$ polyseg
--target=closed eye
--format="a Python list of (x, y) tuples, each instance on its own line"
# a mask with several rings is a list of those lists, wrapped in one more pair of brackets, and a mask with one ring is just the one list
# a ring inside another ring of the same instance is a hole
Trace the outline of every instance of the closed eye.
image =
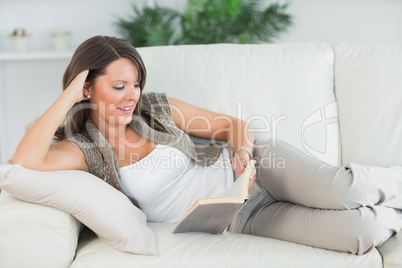
[(121, 90), (124, 89), (124, 84), (120, 84), (122, 85), (113, 86), (113, 88), (117, 90)]

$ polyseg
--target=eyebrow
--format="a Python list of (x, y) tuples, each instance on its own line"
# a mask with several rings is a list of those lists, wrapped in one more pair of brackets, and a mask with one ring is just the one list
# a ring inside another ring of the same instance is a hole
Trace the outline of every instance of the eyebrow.
[[(111, 81), (112, 83), (117, 82), (128, 83), (128, 81), (119, 79)], [(139, 83), (141, 82), (137, 80), (135, 83)]]

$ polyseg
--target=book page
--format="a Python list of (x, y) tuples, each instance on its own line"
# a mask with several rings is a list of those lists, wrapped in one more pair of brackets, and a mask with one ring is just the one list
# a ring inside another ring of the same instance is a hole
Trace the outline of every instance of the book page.
[(240, 198), (247, 199), (248, 195), (248, 189), (249, 177), (250, 177), (255, 164), (255, 160), (251, 160), (245, 169), (245, 170), (240, 176), (233, 184), (226, 194), (225, 193), (225, 197)]

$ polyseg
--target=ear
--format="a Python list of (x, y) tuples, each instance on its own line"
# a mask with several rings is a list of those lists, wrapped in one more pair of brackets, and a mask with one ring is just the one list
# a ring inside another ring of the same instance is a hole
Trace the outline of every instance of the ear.
[(86, 95), (90, 94), (90, 90), (91, 84), (89, 82), (85, 82), (83, 87), (83, 91), (84, 95)]

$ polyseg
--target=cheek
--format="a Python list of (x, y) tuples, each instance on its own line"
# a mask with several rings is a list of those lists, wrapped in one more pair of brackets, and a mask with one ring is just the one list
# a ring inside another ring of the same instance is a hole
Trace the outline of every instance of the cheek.
[(99, 97), (98, 101), (100, 106), (100, 110), (112, 112), (116, 110), (117, 104), (121, 101), (122, 97), (120, 96), (119, 92), (108, 91), (104, 90), (98, 90), (99, 94), (98, 97)]
[(140, 99), (142, 92), (140, 88), (136, 91), (137, 95), (136, 93), (137, 99), (137, 101)]

